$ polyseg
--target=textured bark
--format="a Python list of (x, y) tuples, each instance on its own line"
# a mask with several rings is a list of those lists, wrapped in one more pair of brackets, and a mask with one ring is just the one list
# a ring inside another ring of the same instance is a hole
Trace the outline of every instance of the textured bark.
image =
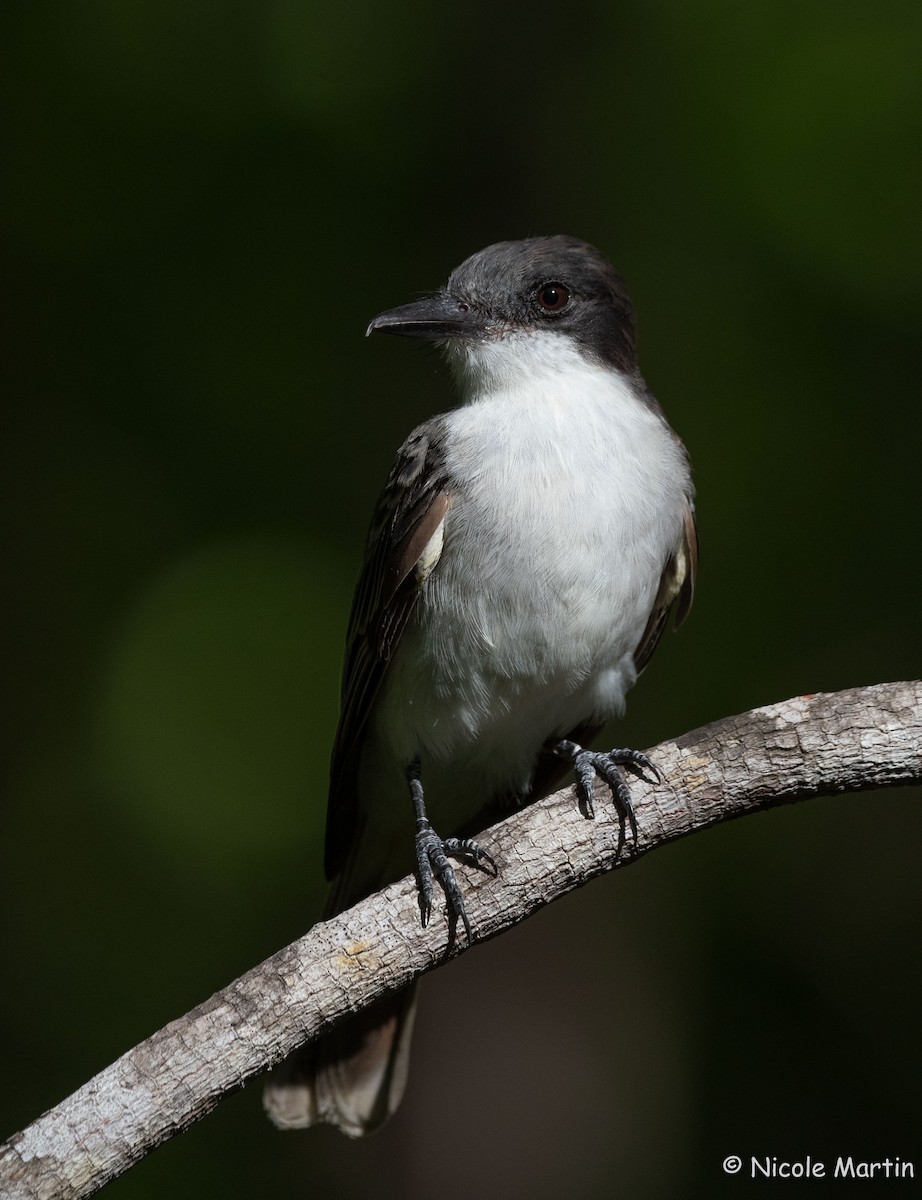
[[(226, 1095), (338, 1020), (467, 949), (449, 941), (444, 917), (421, 929), (414, 878), (407, 877), (310, 932), (132, 1050), (0, 1148), (0, 1194), (10, 1198), (65, 1198), (89, 1196), (161, 1143), (205, 1115)], [(509, 817), (483, 839), (499, 865), (498, 879), (460, 867), (468, 909), (479, 940), (495, 936), (570, 890), (667, 842), (734, 817), (817, 795), (859, 791), (922, 782), (922, 681), (801, 697), (716, 722), (649, 751), (667, 782), (656, 785), (632, 782), (638, 829), (637, 845), (629, 838), (619, 851), (619, 828), (609, 796), (599, 787), (594, 821), (581, 817), (571, 788)]]

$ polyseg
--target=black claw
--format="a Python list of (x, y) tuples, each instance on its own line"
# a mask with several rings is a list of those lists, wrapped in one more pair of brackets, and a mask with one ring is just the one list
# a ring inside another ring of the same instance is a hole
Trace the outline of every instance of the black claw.
[(635, 846), (638, 840), (638, 831), (631, 793), (619, 767), (648, 783), (662, 783), (663, 777), (651, 760), (642, 752), (631, 749), (615, 749), (608, 752), (597, 752), (585, 749), (568, 739), (549, 744), (549, 749), (559, 756), (568, 759), (573, 763), (576, 780), (576, 789), (581, 808), (589, 819), (594, 817), (593, 790), (596, 777), (600, 777), (610, 788), (619, 821), (618, 857), (622, 852), (626, 838), (626, 827), (629, 825)]
[[(646, 755), (639, 751), (630, 749), (617, 749), (609, 752), (608, 757), (625, 768), (637, 777), (649, 783), (663, 783), (663, 776), (652, 761)], [(646, 772), (653, 778), (647, 778)]]
[(455, 921), (461, 919), (470, 942), (472, 938), (471, 928), (454, 870), (446, 855), (453, 852), (451, 840), (445, 841), (437, 835), (427, 821), (416, 834), (417, 865), (420, 884), (420, 906), (424, 927), (431, 917), (432, 901), (432, 881), (434, 876), (438, 880), (445, 893), (450, 915)]
[(593, 792), (596, 774), (596, 769), (591, 759), (578, 752), (573, 763), (575, 772), (577, 793), (586, 816), (590, 819), (594, 819), (594, 811)]
[[(432, 882), (433, 874), (430, 855), (424, 830), (416, 834), (416, 849), (417, 871), (419, 886), (419, 894), (418, 898), (423, 928), (427, 926), (431, 917), (432, 905)], [(429, 833), (434, 837), (430, 828)]]
[(415, 842), (421, 918), (424, 927), (429, 923), (432, 910), (433, 876), (438, 880), (446, 896), (449, 920), (450, 936), (454, 938), (457, 921), (461, 921), (469, 943), (473, 942), (472, 928), (466, 910), (462, 893), (448, 856), (466, 857), (481, 869), (488, 870), (495, 876), (498, 870), (493, 857), (473, 839), (439, 838), (426, 817), (419, 762), (415, 761), (406, 771), (416, 813), (417, 829)]
[(462, 856), (470, 858), (474, 865), (481, 868), (483, 863), (489, 864), (489, 872), (495, 877), (499, 872), (493, 857), (476, 841), (470, 838), (464, 839), (450, 838), (443, 840), (442, 845), (445, 853), (454, 856)]

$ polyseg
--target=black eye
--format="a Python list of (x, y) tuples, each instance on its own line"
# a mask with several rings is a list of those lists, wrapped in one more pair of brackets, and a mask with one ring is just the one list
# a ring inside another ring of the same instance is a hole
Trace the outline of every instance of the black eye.
[(564, 309), (569, 303), (570, 293), (567, 287), (561, 283), (552, 282), (542, 285), (537, 294), (537, 303), (547, 312), (558, 312)]

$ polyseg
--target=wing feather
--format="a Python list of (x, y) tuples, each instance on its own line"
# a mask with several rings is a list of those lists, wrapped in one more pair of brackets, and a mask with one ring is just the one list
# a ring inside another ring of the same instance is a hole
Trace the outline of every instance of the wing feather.
[(416, 428), (400, 449), (373, 516), (348, 626), (342, 683), (340, 719), (332, 753), (330, 789), (327, 816), (325, 868), (329, 879), (341, 869), (358, 825), (355, 769), (359, 744), (392, 657), (416, 603), (421, 584), (435, 566), (431, 547), (453, 501), (442, 450), (444, 418), (435, 418)]
[(666, 561), (653, 607), (645, 631), (634, 653), (634, 660), (638, 673), (643, 670), (653, 653), (667, 622), (670, 611), (675, 603), (675, 624), (678, 628), (687, 616), (693, 600), (698, 560), (698, 536), (692, 499), (688, 496), (683, 519), (683, 537), (679, 550)]

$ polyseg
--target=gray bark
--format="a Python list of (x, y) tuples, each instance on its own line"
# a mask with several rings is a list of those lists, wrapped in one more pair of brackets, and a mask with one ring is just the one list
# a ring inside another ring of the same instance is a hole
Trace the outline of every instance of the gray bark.
[[(407, 877), (308, 933), (130, 1051), (0, 1148), (0, 1192), (5, 1197), (51, 1200), (89, 1196), (165, 1140), (207, 1114), (220, 1099), (348, 1015), (467, 949), (450, 941), (441, 906), (427, 929), (421, 929), (414, 877)], [(632, 781), (638, 830), (636, 846), (629, 834), (619, 854), (619, 826), (608, 794), (599, 786), (594, 821), (582, 818), (570, 788), (511, 816), (482, 839), (500, 866), (498, 879), (462, 866), (458, 872), (478, 941), (495, 936), (574, 888), (661, 845), (726, 820), (817, 795), (861, 791), (922, 782), (922, 682), (906, 682), (796, 698), (711, 724), (649, 751), (667, 782), (655, 785)]]

